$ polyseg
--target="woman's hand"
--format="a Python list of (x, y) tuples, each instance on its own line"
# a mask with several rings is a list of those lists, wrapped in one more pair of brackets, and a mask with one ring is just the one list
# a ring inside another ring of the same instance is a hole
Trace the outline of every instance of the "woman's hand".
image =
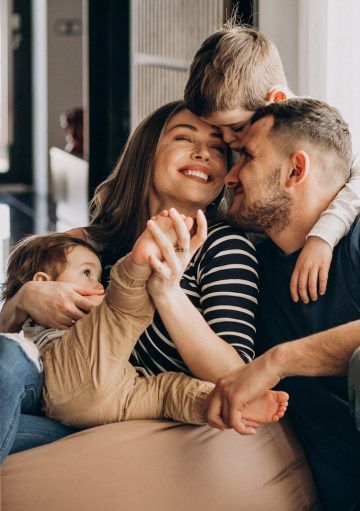
[(325, 294), (326, 290), (329, 270), (332, 258), (332, 250), (329, 244), (320, 238), (315, 236), (309, 236), (297, 260), (292, 276), (290, 284), (290, 290), (293, 301), (298, 302), (299, 295), (304, 304), (309, 303), (309, 294), (312, 301), (316, 301), (318, 297), (318, 293), (321, 295)]
[[(147, 227), (151, 234), (153, 239), (157, 246), (160, 255), (153, 253), (150, 257), (150, 264), (153, 270), (153, 273), (147, 284), (147, 288), (152, 297), (179, 289), (180, 280), (185, 270), (196, 251), (199, 249), (206, 239), (207, 235), (207, 222), (204, 213), (199, 209), (196, 217), (197, 227), (195, 235), (191, 237), (188, 228), (189, 227), (183, 216), (178, 213), (175, 208), (171, 208), (168, 215), (171, 220), (171, 226), (167, 225), (164, 228), (162, 220), (157, 218), (149, 220)], [(176, 238), (172, 237), (175, 232)]]
[[(94, 290), (87, 290), (70, 283), (51, 281), (30, 281), (23, 286), (18, 293), (22, 293), (19, 305), (22, 309), (38, 323), (48, 327), (60, 329), (65, 329), (71, 326), (79, 319), (83, 318), (94, 307), (98, 300), (94, 300)], [(103, 291), (99, 291), (98, 294), (103, 296)]]

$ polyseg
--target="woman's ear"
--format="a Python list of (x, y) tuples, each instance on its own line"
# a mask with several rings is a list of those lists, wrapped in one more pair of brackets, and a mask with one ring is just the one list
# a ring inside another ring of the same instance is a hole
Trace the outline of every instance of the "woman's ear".
[(44, 272), (36, 272), (32, 279), (34, 281), (50, 281), (51, 279), (49, 275)]
[(291, 157), (291, 170), (288, 175), (286, 182), (286, 186), (289, 187), (296, 186), (300, 184), (305, 181), (309, 174), (310, 170), (310, 159), (308, 154), (304, 151), (296, 151)]
[(267, 104), (273, 103), (277, 103), (281, 101), (284, 101), (289, 98), (294, 97), (294, 95), (290, 90), (285, 87), (278, 85), (276, 85), (270, 89), (265, 98)]

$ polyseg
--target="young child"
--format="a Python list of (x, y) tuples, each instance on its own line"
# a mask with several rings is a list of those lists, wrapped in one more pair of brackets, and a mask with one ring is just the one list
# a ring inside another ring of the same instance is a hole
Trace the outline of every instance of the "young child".
[[(244, 131), (254, 112), (270, 102), (277, 102), (294, 96), (287, 88), (287, 82), (279, 54), (275, 45), (262, 34), (252, 27), (237, 24), (231, 20), (223, 29), (216, 32), (207, 38), (197, 52), (191, 65), (189, 78), (185, 88), (185, 100), (189, 109), (211, 124), (216, 125), (222, 130), (224, 140), (235, 150), (241, 147), (241, 141)], [(290, 284), (291, 295), (294, 301), (301, 299), (304, 303), (315, 300), (326, 291), (327, 278), (332, 257), (332, 250), (342, 237), (347, 234), (353, 221), (360, 211), (360, 160), (354, 157), (350, 180), (323, 214), (308, 235), (306, 244), (300, 254)]]
[[(174, 272), (168, 251), (163, 249), (162, 232), (176, 244), (176, 233), (185, 225), (190, 228), (193, 220), (158, 216), (150, 221), (147, 229), (135, 245), (132, 253), (117, 262), (112, 269), (110, 281), (106, 295), (98, 296), (103, 289), (100, 282), (102, 269), (100, 261), (93, 247), (83, 240), (59, 232), (25, 238), (16, 248), (10, 257), (4, 294), (8, 299), (28, 280), (52, 280), (73, 283), (94, 292), (93, 299), (97, 305), (89, 314), (69, 329), (61, 331), (40, 326), (28, 318), (23, 327), (23, 334), (8, 334), (24, 346), (31, 341), (40, 349), (44, 366), (44, 410), (47, 416), (68, 425), (83, 428), (130, 419), (168, 418), (191, 424), (206, 424), (207, 398), (215, 385), (179, 373), (169, 372), (153, 376), (140, 376), (128, 360), (132, 350), (140, 334), (152, 321), (154, 307), (145, 287), (149, 278), (171, 281), (179, 278), (193, 255), (206, 238), (206, 218), (200, 211), (197, 217), (197, 231), (190, 241), (190, 249), (176, 252), (181, 268)], [(256, 427), (261, 423), (277, 420), (284, 415), (287, 405), (288, 394), (281, 392), (269, 392), (259, 400), (249, 404), (244, 415), (250, 426)]]

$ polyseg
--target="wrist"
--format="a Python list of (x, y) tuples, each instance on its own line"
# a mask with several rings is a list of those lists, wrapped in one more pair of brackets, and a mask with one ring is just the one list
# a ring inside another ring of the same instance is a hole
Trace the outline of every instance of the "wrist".
[(276, 346), (272, 348), (264, 354), (267, 356), (270, 369), (276, 373), (277, 377), (281, 380), (286, 377), (291, 375), (289, 372), (289, 366), (288, 353), (289, 349), (288, 348), (288, 343), (284, 343)]
[(28, 292), (32, 289), (33, 285), (33, 281), (29, 281), (24, 284), (23, 285), (16, 294), (13, 298), (15, 302), (14, 304), (15, 308), (16, 314), (23, 315), (25, 316), (25, 320), (28, 315), (29, 314), (26, 307)]
[(125, 258), (124, 262), (124, 266), (126, 271), (132, 278), (141, 279), (147, 279), (150, 277), (151, 273), (151, 269), (149, 264), (143, 264), (135, 263), (133, 260), (132, 255), (130, 252)]
[(155, 303), (157, 308), (161, 307), (163, 305), (166, 307), (170, 307), (172, 304), (179, 305), (184, 297), (185, 296), (183, 291), (178, 282), (171, 285), (166, 285), (159, 289), (148, 289), (149, 294), (153, 299)]

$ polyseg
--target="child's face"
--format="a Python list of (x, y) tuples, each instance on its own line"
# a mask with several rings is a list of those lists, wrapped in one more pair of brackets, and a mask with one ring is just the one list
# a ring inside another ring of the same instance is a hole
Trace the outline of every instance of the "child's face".
[(241, 146), (241, 142), (245, 132), (249, 126), (249, 124), (254, 112), (245, 110), (241, 108), (236, 108), (238, 109), (219, 111), (213, 113), (204, 119), (206, 122), (216, 126), (220, 129), (224, 141), (234, 150), (238, 150)]
[[(58, 275), (55, 281), (65, 282), (69, 282), (77, 285), (81, 288), (91, 291), (97, 292), (104, 289), (101, 282), (102, 267), (99, 258), (90, 250), (83, 246), (79, 245), (70, 250), (67, 255), (67, 264), (63, 272)], [(98, 296), (100, 302), (103, 298), (102, 295)]]

